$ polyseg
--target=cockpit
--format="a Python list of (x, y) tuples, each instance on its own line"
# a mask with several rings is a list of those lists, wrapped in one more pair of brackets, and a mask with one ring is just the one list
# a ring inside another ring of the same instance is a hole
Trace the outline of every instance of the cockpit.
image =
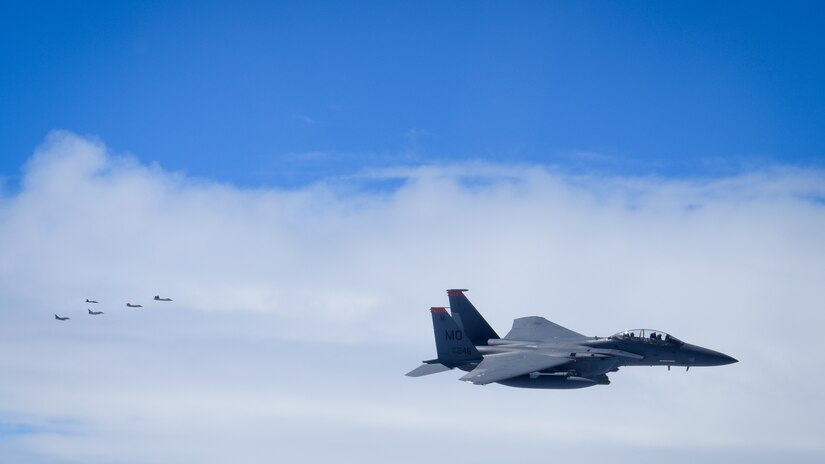
[(662, 345), (663, 344), (667, 344), (680, 346), (685, 344), (677, 338), (662, 331), (654, 329), (634, 329), (616, 333), (609, 338), (617, 340), (638, 341)]

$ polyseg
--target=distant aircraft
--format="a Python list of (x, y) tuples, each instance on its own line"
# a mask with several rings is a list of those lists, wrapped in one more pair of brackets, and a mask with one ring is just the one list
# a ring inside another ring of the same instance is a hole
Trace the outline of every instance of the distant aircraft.
[(169, 302), (173, 300), (170, 298), (162, 298), (158, 295), (156, 295), (155, 297), (154, 295), (154, 300), (157, 301), (162, 301)]
[(61, 317), (55, 314), (54, 316), (56, 320), (63, 321), (68, 320), (71, 318), (69, 317)]
[(86, 299), (86, 303), (93, 303), (95, 304), (100, 303), (98, 301)]
[(607, 373), (616, 371), (623, 366), (680, 366), (715, 366), (736, 363), (736, 359), (721, 353), (686, 343), (662, 331), (651, 329), (637, 329), (620, 332), (608, 337), (588, 337), (536, 316), (515, 319), (511, 331), (503, 338), (499, 337), (464, 294), (465, 289), (447, 290), (452, 317), (444, 307), (432, 307), (431, 311), (438, 357), (423, 364), (406, 375), (418, 377), (457, 368), (469, 372), (460, 379), (480, 386), (494, 382), (513, 387), (548, 389), (568, 389), (610, 384)]
[(140, 308), (143, 306), (139, 304), (132, 304), (127, 302), (126, 305), (127, 307), (134, 308)]
[(90, 309), (88, 309), (88, 314), (93, 315), (97, 315), (104, 314), (104, 312), (100, 311), (93, 311)]

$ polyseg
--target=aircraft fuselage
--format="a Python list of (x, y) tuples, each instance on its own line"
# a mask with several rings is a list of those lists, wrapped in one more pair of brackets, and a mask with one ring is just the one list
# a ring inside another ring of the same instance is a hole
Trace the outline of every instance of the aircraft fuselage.
[[(583, 340), (567, 341), (561, 340), (549, 343), (526, 340), (489, 340), (487, 346), (477, 347), (482, 355), (500, 354), (517, 351), (532, 352), (554, 356), (563, 356), (569, 358), (569, 362), (547, 371), (540, 371), (541, 378), (523, 376), (530, 382), (498, 382), (506, 385), (533, 388), (580, 388), (601, 384), (609, 384), (606, 378), (601, 382), (590, 378), (602, 376), (626, 366), (678, 366), (682, 367), (703, 366), (719, 366), (737, 362), (737, 360), (722, 353), (695, 345), (679, 342), (668, 342), (646, 339), (624, 340), (613, 337), (594, 337)], [(461, 368), (466, 371), (472, 370), (472, 365)], [(565, 377), (573, 382), (568, 383), (562, 382)], [(583, 377), (576, 381), (575, 376)]]
[(456, 368), (469, 372), (460, 379), (480, 386), (494, 383), (523, 388), (560, 389), (578, 388), (610, 384), (607, 374), (625, 366), (679, 366), (689, 368), (693, 366), (718, 366), (738, 362), (730, 356), (696, 345), (686, 343), (671, 335), (657, 329), (634, 329), (620, 332), (608, 337), (589, 337), (537, 316), (528, 316), (514, 320), (512, 330), (501, 338), (464, 295), (465, 289), (452, 289), (447, 291), (450, 302), (450, 313), (443, 307), (430, 307), (436, 346), (437, 358), (426, 362), (406, 375), (418, 377)]

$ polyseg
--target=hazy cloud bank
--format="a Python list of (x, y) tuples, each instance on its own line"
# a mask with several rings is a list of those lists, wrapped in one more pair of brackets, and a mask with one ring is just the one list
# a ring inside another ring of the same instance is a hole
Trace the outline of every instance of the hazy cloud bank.
[[(480, 460), (544, 458), (548, 448), (589, 447), (591, 456), (637, 462), (639, 449), (652, 449), (670, 462), (688, 462), (706, 455), (758, 460), (783, 455), (813, 462), (823, 458), (821, 374), (811, 363), (825, 318), (822, 305), (825, 276), (825, 172), (776, 167), (724, 178), (693, 180), (572, 175), (545, 167), (474, 163), (377, 170), (296, 189), (246, 189), (169, 172), (130, 157), (110, 154), (100, 141), (56, 131), (27, 163), (20, 192), (0, 199), (0, 369), (0, 424), (0, 451), (34, 462), (222, 462), (239, 458), (250, 462), (339, 460), (416, 462), (433, 455)], [(651, 369), (628, 369), (612, 375), (614, 385), (575, 392), (533, 392), (461, 384), (453, 372), (414, 381), (401, 375), (434, 353), (427, 307), (446, 303), (445, 287), (469, 287), (471, 298), (501, 334), (517, 316), (541, 315), (585, 334), (604, 335), (626, 328), (650, 326), (731, 354), (743, 362), (733, 366), (677, 373)], [(449, 441), (471, 436), (488, 444), (485, 450), (451, 449)], [(100, 298), (106, 318), (88, 319), (83, 299)], [(397, 189), (366, 189), (360, 186), (378, 180), (394, 180)], [(176, 299), (167, 306), (148, 302), (156, 292)], [(143, 302), (144, 312), (126, 312), (125, 301)], [(54, 312), (74, 317), (64, 325), (50, 319)]]

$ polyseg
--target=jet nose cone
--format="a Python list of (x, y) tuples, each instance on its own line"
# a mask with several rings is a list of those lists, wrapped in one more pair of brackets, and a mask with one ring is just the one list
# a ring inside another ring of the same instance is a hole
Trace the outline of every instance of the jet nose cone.
[(726, 365), (739, 362), (738, 360), (723, 353), (715, 351), (695, 345), (686, 345), (682, 349), (689, 357), (687, 364), (693, 366), (717, 366)]
[(719, 356), (719, 365), (724, 365), (736, 363), (738, 362), (738, 360), (730, 356), (720, 353)]
[(710, 350), (708, 350), (707, 360), (709, 365), (714, 366), (726, 365), (736, 363), (739, 361), (732, 357), (722, 353)]

